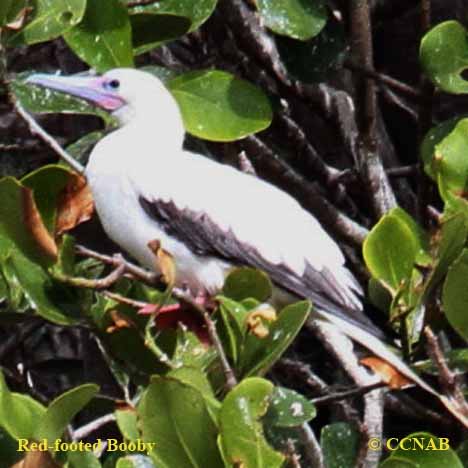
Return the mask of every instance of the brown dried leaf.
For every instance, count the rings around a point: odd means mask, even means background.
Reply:
[[[170,287],[175,283],[176,275],[176,266],[173,258],[171,254],[163,249],[159,240],[153,240],[148,243],[148,246],[153,253],[156,257],[156,266],[160,271],[163,277],[163,279]]]
[[[277,318],[276,310],[269,305],[265,304],[260,306],[250,313],[247,317],[246,321],[247,327],[250,333],[261,339],[266,337],[269,333],[269,329],[264,323],[264,321],[271,322],[275,321]]]
[[[60,465],[53,458],[51,454],[47,451],[32,451],[27,453],[25,457],[21,460],[10,467],[12,468],[60,468]]]
[[[26,22],[27,17],[29,13],[34,9],[30,7],[23,7],[18,13],[15,19],[9,23],[6,24],[4,28],[14,31],[20,30],[23,27]]]
[[[45,226],[35,203],[33,193],[31,189],[24,187],[22,189],[22,196],[23,218],[26,227],[42,252],[54,260],[57,258],[58,249],[55,241]]]
[[[94,211],[94,203],[91,191],[83,176],[76,174],[72,174],[69,181],[61,194],[59,199],[55,231],[57,237],[65,232],[71,230],[79,224],[90,219]]]
[[[401,389],[407,386],[412,384],[412,381],[408,379],[400,373],[392,366],[387,362],[376,357],[366,357],[368,358],[361,359],[360,363],[368,367],[381,378],[381,380],[385,383],[392,389]]]
[[[108,327],[106,330],[107,333],[112,333],[121,329],[126,328],[130,328],[134,327],[134,324],[126,317],[121,314],[116,310],[115,309],[110,311],[110,315],[112,319],[114,324]]]

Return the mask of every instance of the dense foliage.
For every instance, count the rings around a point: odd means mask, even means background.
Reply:
[[[468,183],[468,121],[463,111],[468,51],[466,28],[453,18],[430,27],[430,1],[394,2],[269,0],[246,1],[236,0],[0,0],[0,91],[4,99],[0,116],[0,171],[5,177],[0,180],[0,325],[6,338],[0,349],[0,466],[8,466],[23,459],[21,466],[115,467],[185,467],[378,466],[462,466],[468,459],[463,426],[468,416],[463,374],[468,368],[468,287],[468,208],[466,190]],[[277,312],[268,302],[273,288],[266,274],[246,267],[232,271],[210,312],[172,287],[177,267],[161,248],[155,251],[165,282],[117,256],[93,217],[92,199],[83,178],[57,157],[57,145],[27,113],[60,113],[63,120],[40,116],[40,124],[51,128],[67,151],[83,165],[92,146],[116,124],[111,117],[79,100],[27,85],[26,78],[36,70],[52,72],[60,66],[68,72],[138,66],[161,78],[179,103],[187,133],[186,146],[223,162],[232,163],[277,183],[297,197],[341,241],[353,270],[367,289],[374,319],[381,322],[390,340],[397,335],[403,359],[439,387],[449,403],[446,407],[416,388],[409,397],[402,388],[409,383],[379,361],[371,366],[393,390],[370,387],[355,379],[350,392],[339,351],[333,358],[310,333],[313,304],[298,301]],[[391,59],[380,53],[378,33],[373,42],[371,23],[384,31],[387,23],[397,42],[399,19],[407,29],[422,21],[424,31],[411,38],[419,62],[414,71],[396,69],[400,79],[418,82],[413,86],[375,71],[373,62],[392,72]],[[448,450],[381,450],[389,439],[411,435],[429,446],[450,438]],[[59,336],[62,350],[47,351],[50,381],[28,356]],[[383,415],[369,415],[372,394],[390,407],[382,433]],[[49,443],[49,451],[18,452],[18,440]],[[83,440],[96,445],[83,449],[59,449],[58,440],[66,444]],[[443,17],[455,17],[458,11],[446,2]],[[114,451],[98,442],[116,439],[120,445]],[[65,113],[81,114],[70,127]],[[287,219],[280,222],[287,243]],[[405,50],[397,49],[398,60],[405,61]],[[8,357],[19,348],[21,357]],[[329,365],[338,358],[339,370]],[[77,370],[66,364],[80,362]],[[183,304],[182,310],[167,305]]]

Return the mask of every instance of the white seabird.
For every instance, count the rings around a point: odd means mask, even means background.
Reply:
[[[35,74],[28,79],[29,83],[67,93],[84,99],[114,114],[120,123],[120,128],[104,137],[93,149],[86,170],[86,175],[94,197],[97,212],[108,236],[147,268],[156,269],[154,254],[148,246],[149,241],[159,240],[163,249],[171,254],[175,261],[177,272],[176,285],[190,288],[194,295],[203,291],[213,295],[222,287],[226,273],[234,266],[247,265],[264,270],[278,287],[296,296],[313,300],[315,315],[331,322],[346,334],[392,365],[404,375],[431,393],[437,393],[416,374],[376,336],[378,330],[362,313],[361,288],[345,265],[345,259],[339,247],[328,235],[313,216],[302,208],[292,197],[271,184],[204,157],[183,150],[184,127],[177,103],[165,86],[152,74],[132,69],[115,69],[101,76],[75,77]]]

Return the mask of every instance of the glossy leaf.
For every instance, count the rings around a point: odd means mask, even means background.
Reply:
[[[87,164],[90,153],[97,142],[103,138],[106,132],[103,131],[94,131],[89,133],[66,147],[66,151],[76,160],[84,166]]]
[[[170,81],[169,87],[180,106],[185,127],[189,133],[204,139],[215,141],[231,141],[239,139],[264,129],[270,125],[272,118],[272,110],[268,99],[261,90],[248,82],[237,78],[228,73],[216,70],[208,70],[187,73]]]
[[[260,14],[266,26],[276,33],[296,39],[305,41],[317,35],[322,30],[326,23],[328,15],[325,3],[321,0],[306,1],[300,0],[257,0],[257,6]]]
[[[86,6],[86,0],[33,0],[30,4],[32,8],[32,12],[28,17],[27,24],[17,33],[12,36],[9,40],[9,45],[32,44],[50,40],[58,37],[75,26],[82,20]]]
[[[433,468],[447,467],[454,468],[464,468],[455,451],[450,448],[450,443],[449,439],[443,440],[431,434],[424,432],[418,432],[406,436],[402,447],[401,445],[395,450],[391,451],[389,462],[393,459],[401,460],[407,463],[413,463],[416,467]],[[387,468],[400,465],[383,465]]]
[[[468,149],[468,119],[462,119],[456,125],[450,133],[435,146],[435,152],[434,156],[435,162],[434,172],[436,172],[440,195],[445,201],[449,201],[454,197],[466,197],[468,186],[468,164],[466,156]]]
[[[244,376],[260,375],[264,375],[281,356],[289,346],[297,335],[308,317],[311,309],[311,304],[308,300],[289,305],[280,312],[277,320],[270,327],[268,336],[262,339],[258,338],[253,335],[249,335],[244,345],[244,354],[242,357]]]
[[[144,14],[161,15],[172,15],[187,18],[190,22],[190,26],[189,31],[193,31],[196,29],[208,19],[214,10],[217,0],[199,0],[195,2],[191,0],[166,0],[163,2],[151,2],[150,4],[138,6],[136,5],[130,8],[129,12],[131,16]],[[127,4],[132,2],[132,0],[125,0]]]
[[[85,384],[74,388],[60,395],[51,402],[41,420],[36,422],[35,439],[38,440],[46,439],[52,441],[60,438],[76,414],[83,409],[99,390],[98,386],[94,384]]]
[[[102,465],[97,457],[93,452],[87,451],[67,451],[67,463],[66,468],[101,468]]]
[[[127,455],[129,456],[122,457],[118,459],[115,468],[156,468],[149,457],[142,455]]]
[[[64,35],[66,42],[79,57],[100,73],[116,67],[133,67],[133,56],[131,38],[131,27],[126,8],[117,0],[88,0],[85,14],[80,24]]]
[[[249,468],[266,467],[273,468],[282,466],[284,459],[283,455],[271,448],[265,439],[262,426],[259,420],[265,415],[272,397],[274,387],[272,383],[260,378],[249,378],[244,380],[228,393],[223,402],[220,414],[220,443],[224,457],[227,461],[229,466],[236,464]]]
[[[460,254],[466,242],[468,234],[468,221],[466,217],[463,213],[454,214],[446,216],[442,223],[436,256],[436,264],[433,271],[430,275],[426,289],[430,289],[438,284],[445,274],[452,263]]]
[[[266,424],[272,425],[278,427],[295,427],[313,419],[316,415],[316,408],[311,402],[302,395],[292,390],[282,387],[275,387],[268,410],[266,417]]]
[[[116,421],[120,431],[126,440],[134,441],[140,438],[140,433],[138,427],[137,412],[132,408],[124,408],[126,409],[117,410],[115,411]]]
[[[165,14],[138,14],[130,16],[130,20],[133,32],[132,36],[134,52],[136,55],[144,53],[151,50],[160,45],[171,40],[176,39],[189,31],[191,24],[190,20],[184,17]]]
[[[467,41],[466,30],[462,24],[456,21],[447,21],[437,25],[428,32],[422,39],[420,49],[420,60],[426,74],[433,81],[435,85],[445,91],[453,93],[464,93],[468,92],[468,82],[460,75],[468,66],[468,45]]]
[[[354,467],[358,455],[359,449],[360,434],[354,427],[347,423],[340,422],[324,426],[321,431],[321,438],[320,440],[327,468],[350,468]]]
[[[0,424],[12,437],[17,439],[22,438],[28,439],[33,438],[37,424],[44,415],[46,410],[43,405],[27,395],[11,392],[7,386],[4,377],[0,372]]]
[[[273,287],[270,279],[265,273],[257,269],[246,267],[240,267],[242,268],[237,268],[230,272],[225,281],[223,288],[223,294],[235,301],[241,301],[248,298],[252,298],[264,303],[271,296]]]
[[[13,0],[3,0],[0,4],[0,27],[7,23]]]
[[[448,271],[444,284],[442,298],[443,307],[447,319],[452,326],[463,338],[468,339],[468,316],[466,313],[466,305],[468,302],[468,289],[466,286],[466,280],[468,273],[468,249],[464,249],[458,258],[452,264]]]
[[[173,378],[155,377],[154,375],[138,406],[138,414],[144,442],[152,442],[156,444],[154,448],[149,454],[156,466],[186,468],[205,466],[222,466],[222,461],[216,444],[217,430],[207,409],[204,397],[198,390]]]
[[[401,209],[396,209],[400,211],[393,210],[381,218],[364,241],[363,249],[363,253],[366,264],[374,278],[378,279],[394,292],[400,287],[402,281],[409,280],[417,257],[421,252],[421,245],[418,232],[413,229],[400,214]]]

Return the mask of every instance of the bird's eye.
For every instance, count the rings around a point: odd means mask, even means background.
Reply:
[[[119,89],[120,85],[120,81],[116,79],[112,79],[107,83],[107,87],[113,90],[115,90]]]

